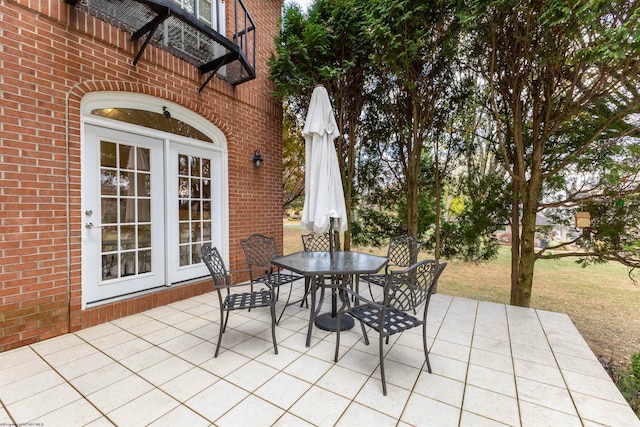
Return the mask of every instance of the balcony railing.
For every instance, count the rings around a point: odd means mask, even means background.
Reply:
[[[65,2],[131,34],[132,40],[139,43],[137,55],[133,60],[134,66],[139,61],[146,47],[150,44],[198,67],[203,77],[203,82],[198,91],[203,90],[214,75],[234,85],[237,85],[255,78],[256,49],[256,30],[254,22],[242,0],[234,0],[233,11],[226,10],[226,13],[233,13],[233,31],[227,31],[229,38],[217,31],[225,26],[215,22],[215,28],[199,19],[196,0],[194,10],[187,10],[173,0],[64,0]],[[224,18],[224,13],[217,11],[216,16]],[[219,3],[215,1],[215,7],[219,7]]]

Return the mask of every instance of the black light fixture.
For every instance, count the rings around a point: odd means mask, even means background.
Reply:
[[[263,162],[263,158],[261,154],[259,149],[256,149],[252,157],[252,160],[256,168],[260,168],[261,167]]]
[[[171,118],[171,114],[168,110],[166,106],[164,106],[162,107],[163,111],[163,114],[166,119]]]

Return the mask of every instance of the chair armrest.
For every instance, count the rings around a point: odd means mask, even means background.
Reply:
[[[227,274],[229,281],[231,284],[220,287],[220,289],[228,288],[232,288],[242,286],[250,286],[252,285],[251,281],[244,283],[233,284],[233,276],[234,274],[243,273],[254,271],[256,270],[254,269],[235,269],[233,270],[227,270]],[[273,289],[271,285],[267,282],[263,282],[265,285],[269,287],[269,289]]]
[[[385,274],[389,275],[393,268],[398,269],[399,269],[399,265],[395,264],[388,263],[385,267]],[[406,268],[404,267],[400,267],[401,268]]]
[[[378,307],[383,307],[383,304],[381,304],[377,302],[372,301],[364,297],[360,294],[354,291],[347,287],[344,287],[343,290],[348,294],[352,296],[359,301],[365,302],[367,304]]]
[[[244,282],[246,283],[241,283],[235,284],[225,285],[214,288],[218,290],[229,289],[235,289],[243,287],[249,287],[251,286],[251,282]],[[269,292],[274,292],[273,288],[271,284],[266,282],[262,282],[262,284],[266,286],[269,290]]]
[[[261,274],[268,275],[273,273],[273,267],[265,268],[264,266],[260,267],[256,267],[258,266],[243,270],[234,270],[237,271],[247,271],[251,273],[252,272],[259,271]]]

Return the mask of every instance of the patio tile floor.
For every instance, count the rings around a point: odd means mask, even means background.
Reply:
[[[333,363],[335,334],[315,328],[310,349],[304,346],[309,309],[290,306],[276,330],[279,354],[273,354],[267,310],[232,313],[218,358],[213,358],[219,327],[218,297],[211,293],[0,354],[0,426],[40,423],[44,426],[171,426],[361,426],[640,426],[639,421],[569,319],[562,314],[440,295],[433,295],[427,325],[433,374],[426,372],[420,328],[392,338],[386,359],[388,396],[382,396],[376,337],[365,347],[358,327],[342,333],[339,362]],[[297,283],[293,293],[300,292],[302,285]]]

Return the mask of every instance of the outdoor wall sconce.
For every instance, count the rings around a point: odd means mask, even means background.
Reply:
[[[171,114],[168,110],[166,106],[163,106],[162,109],[163,109],[163,113],[164,117],[168,119],[171,118]]]
[[[263,162],[263,158],[260,152],[260,150],[255,150],[255,151],[252,157],[252,160],[256,168],[260,168],[261,167]]]

